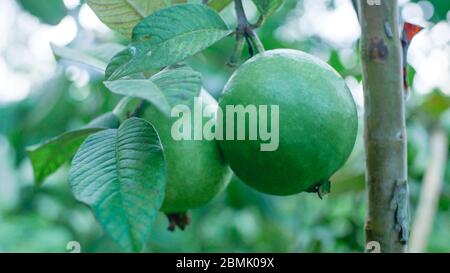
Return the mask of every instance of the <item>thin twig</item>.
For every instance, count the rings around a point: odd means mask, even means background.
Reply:
[[[237,17],[237,28],[235,32],[237,43],[238,43],[233,54],[232,59],[234,59],[228,63],[236,63],[240,57],[242,49],[241,42],[245,39],[249,48],[250,55],[253,55],[255,51],[259,53],[264,51],[264,47],[261,41],[255,31],[255,27],[256,28],[260,26],[264,23],[264,18],[265,17],[261,16],[257,23],[252,25],[248,20],[243,7],[242,0],[234,0],[235,4],[235,9]],[[240,52],[236,52],[236,50],[240,50]]]
[[[241,0],[235,0],[235,9],[237,17],[238,25],[238,29],[242,29],[244,30],[250,25],[247,18],[244,10],[243,5]]]
[[[411,234],[410,248],[410,252],[424,252],[426,249],[428,238],[432,228],[443,184],[445,168],[446,167],[448,146],[448,141],[446,133],[441,130],[443,129],[436,129],[432,134],[430,141],[430,157],[424,178],[418,207]]]

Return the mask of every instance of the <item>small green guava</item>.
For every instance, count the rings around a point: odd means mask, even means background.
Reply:
[[[166,189],[165,196],[161,211],[168,213],[177,213],[182,212],[199,207],[207,203],[211,200],[228,185],[232,173],[228,165],[225,161],[220,151],[217,141],[213,140],[175,140],[171,134],[172,125],[176,122],[177,118],[164,116],[156,107],[150,105],[145,108],[143,118],[147,120],[154,126],[158,133],[164,150],[164,155],[167,168]],[[203,89],[200,93],[204,107],[212,105],[217,107],[217,103],[215,99],[205,91]],[[203,124],[207,123],[210,118],[203,117]],[[192,109],[194,101],[187,105]]]

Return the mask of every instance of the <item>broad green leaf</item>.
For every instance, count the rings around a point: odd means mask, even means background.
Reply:
[[[208,6],[212,8],[217,11],[221,11],[222,10],[234,1],[232,0],[212,0],[208,1]]]
[[[52,25],[56,25],[67,15],[67,11],[64,4],[62,0],[46,0],[44,5],[43,1],[32,0],[17,0],[23,8],[31,14],[39,18],[44,23]]]
[[[135,97],[144,99],[148,101],[159,108],[162,112],[167,113],[171,110],[170,109],[168,102],[160,88],[156,84],[150,80],[143,79],[141,80],[119,80],[115,81],[105,82],[105,86],[114,93],[126,96]]]
[[[106,79],[113,80],[132,74],[156,69],[177,63],[203,50],[225,37],[231,32],[226,24],[217,12],[203,5],[197,4],[180,4],[163,9],[156,12],[146,18],[133,29],[133,42],[129,47],[118,54],[112,59],[106,70]]]
[[[133,27],[146,17],[155,11],[173,4],[186,2],[186,0],[87,0],[87,3],[92,9],[103,23],[112,29],[121,33],[127,37],[131,37]]]
[[[180,104],[185,104],[195,97],[198,97],[202,87],[202,83],[201,74],[190,67],[186,65],[182,65],[177,67],[171,67],[167,68],[151,77],[151,79],[156,85],[160,87],[163,92],[169,103],[170,107]]]
[[[264,16],[268,17],[270,16],[277,11],[279,7],[283,4],[284,0],[253,0],[253,1],[257,8],[260,13]]]
[[[99,132],[88,137],[78,151],[72,163],[69,176],[69,181],[75,196],[78,200],[90,206],[99,222],[107,233],[123,248],[127,251],[139,252],[148,238],[152,226],[162,204],[165,191],[165,167],[162,148],[157,133],[152,125],[144,120],[136,118],[132,118],[125,121],[117,130],[111,129]]]
[[[61,167],[65,163],[71,159],[85,139],[91,134],[99,131],[103,129],[90,128],[67,132],[61,135],[51,139],[45,143],[27,148],[27,152],[32,164],[35,178],[35,182],[38,186],[43,183],[44,179]]]
[[[115,93],[127,96],[135,97],[143,99],[151,103],[167,116],[170,116],[170,112],[172,107],[179,104],[185,104],[188,100],[198,96],[202,86],[200,73],[196,72],[187,66],[182,66],[180,67],[171,69],[171,68],[166,69],[148,79],[126,80],[106,81],[105,84],[108,89]]]
[[[118,119],[111,113],[107,113],[95,119],[84,128],[77,130],[67,132],[49,140],[44,143],[27,148],[28,155],[32,164],[36,184],[41,185],[46,178],[57,170],[64,164],[72,159],[79,147],[89,135],[108,128],[118,128]]]
[[[125,48],[125,47],[119,44],[110,43],[106,43],[96,47],[91,50],[83,51],[66,47],[62,47],[52,44],[51,45],[52,50],[54,55],[58,58],[62,58],[77,62],[83,64],[88,65],[96,69],[101,72],[105,72],[108,62],[119,52]]]

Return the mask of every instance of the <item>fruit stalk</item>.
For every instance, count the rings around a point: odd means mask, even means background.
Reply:
[[[366,178],[368,205],[365,228],[366,243],[373,242],[379,243],[382,252],[406,252],[409,233],[409,195],[407,179],[405,109],[403,93],[402,66],[402,52],[398,26],[398,0],[386,0],[379,2],[359,0],[359,14],[362,32],[361,39],[361,53],[364,91],[365,109],[364,118],[365,122]]]

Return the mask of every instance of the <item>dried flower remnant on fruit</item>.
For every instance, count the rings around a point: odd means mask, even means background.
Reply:
[[[169,222],[168,230],[173,232],[176,228],[177,227],[182,230],[184,230],[190,223],[190,218],[187,212],[183,212],[181,213],[170,213],[166,214],[167,218],[168,218]]]
[[[315,193],[316,193],[320,199],[323,199],[323,197],[331,192],[331,182],[328,180],[325,181],[320,183],[314,186],[309,190],[306,192]]]

